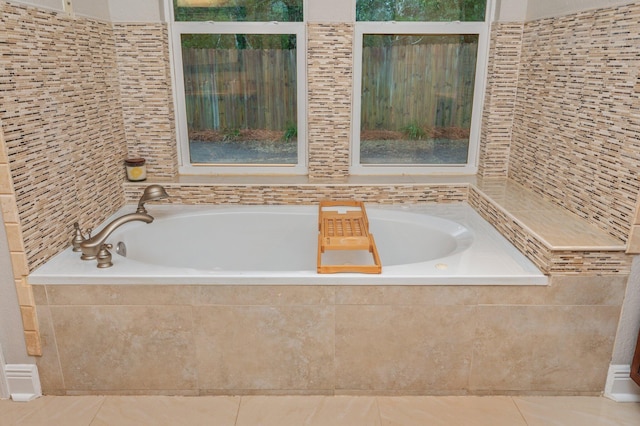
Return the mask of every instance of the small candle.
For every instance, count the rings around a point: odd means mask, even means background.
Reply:
[[[143,181],[147,179],[146,172],[146,160],[143,158],[131,158],[125,160],[126,171],[127,175],[127,179],[130,181]]]

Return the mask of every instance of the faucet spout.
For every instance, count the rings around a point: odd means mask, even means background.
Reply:
[[[91,260],[96,259],[99,252],[109,235],[119,227],[129,222],[136,221],[141,221],[147,223],[152,223],[154,219],[150,214],[137,212],[124,215],[114,220],[104,227],[99,233],[79,244],[82,252],[81,259],[86,260]]]

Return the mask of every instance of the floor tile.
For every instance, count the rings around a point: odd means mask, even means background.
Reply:
[[[477,426],[527,426],[524,420],[510,397],[474,397],[378,397],[382,426],[450,426],[454,425]]]
[[[634,426],[640,425],[640,403],[617,403],[609,399],[596,397],[518,397],[513,399],[529,426]]]
[[[243,397],[236,426],[268,426],[272,425],[283,426],[291,425],[302,426],[373,426],[380,425],[379,416],[375,397],[356,397],[338,396],[334,397],[308,396],[303,397],[295,396],[276,396],[272,397],[256,396]]]
[[[91,426],[164,426],[184,425],[195,426],[199,425],[234,426],[240,401],[240,397],[179,397],[157,396],[116,396],[114,397],[107,397]]]
[[[104,396],[86,396],[70,397],[52,396],[38,399],[25,404],[43,404],[30,414],[20,419],[17,424],[21,426],[56,426],[60,425],[71,426],[86,426],[90,424],[104,401]]]
[[[46,404],[48,399],[49,400],[54,397],[44,397],[28,402],[15,402],[11,400],[0,400],[0,426],[14,425],[22,418],[36,411]]]

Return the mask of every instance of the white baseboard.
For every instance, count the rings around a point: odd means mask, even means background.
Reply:
[[[630,377],[630,365],[610,365],[604,392],[604,396],[617,402],[640,402],[640,388]]]
[[[33,364],[5,364],[5,373],[11,398],[15,401],[26,402],[39,397],[42,395],[40,382],[38,374],[37,366]]]

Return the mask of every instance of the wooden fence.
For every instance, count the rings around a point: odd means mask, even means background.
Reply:
[[[363,52],[361,119],[361,129],[371,129],[399,130],[410,125],[425,127],[452,127],[469,128],[470,124],[475,76],[475,69],[477,46],[473,44],[457,44],[449,43],[365,48]]]
[[[473,44],[442,44],[417,45],[363,48],[363,64],[361,129],[400,130],[408,125],[469,128],[471,118],[477,46]],[[296,121],[296,50],[239,50],[183,49],[186,103],[189,128],[195,130],[220,129],[250,129],[284,130]]]
[[[194,130],[221,129],[243,129],[248,127],[252,129],[285,130],[287,126],[297,121],[296,96],[296,51],[268,49],[259,50],[183,49],[183,57],[186,105],[189,128]]]

